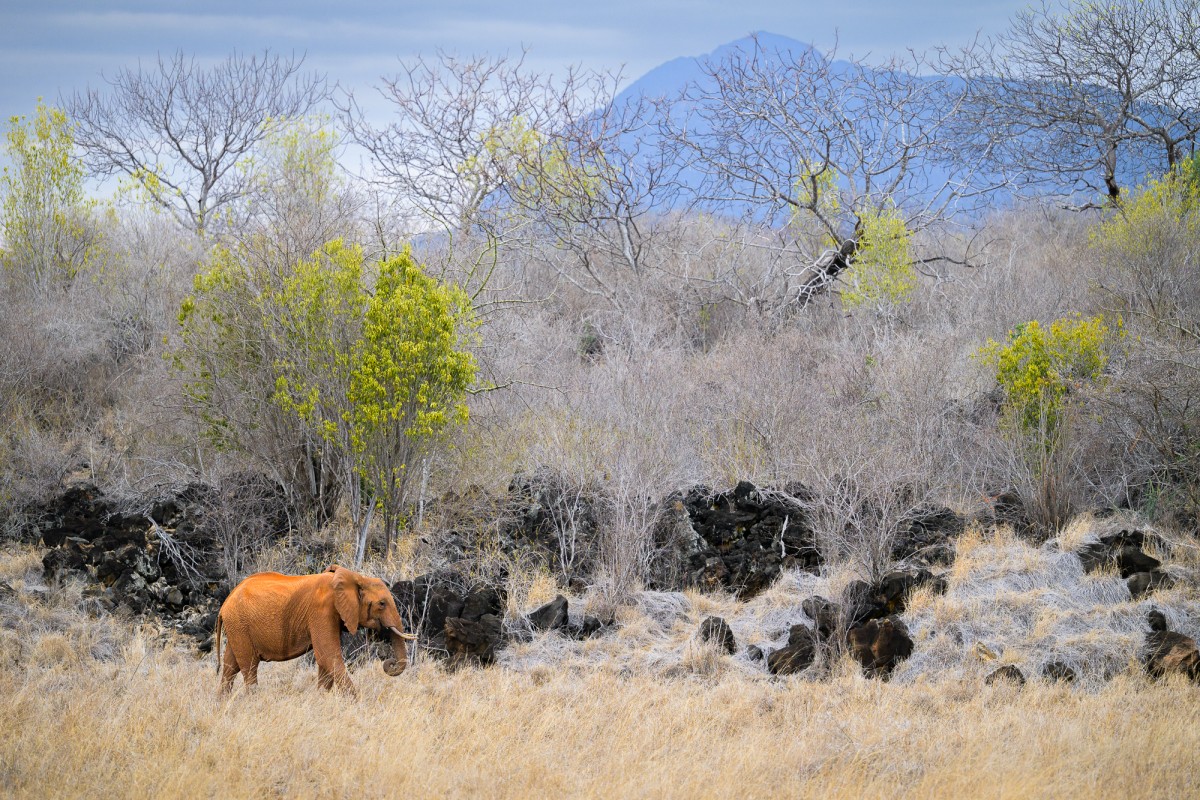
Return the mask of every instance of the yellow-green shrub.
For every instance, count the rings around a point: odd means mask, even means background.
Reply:
[[[1090,231],[1090,245],[1105,271],[1101,284],[1121,305],[1126,312],[1176,330],[1196,330],[1200,297],[1200,164],[1190,159],[1174,171],[1141,187]]]
[[[975,357],[993,370],[995,378],[1005,395],[1005,407],[1023,431],[1031,433],[1043,429],[1051,433],[1057,428],[1069,394],[1073,386],[1100,378],[1108,359],[1108,341],[1110,330],[1102,315],[1086,319],[1076,315],[1056,320],[1046,328],[1036,320],[1019,325],[1009,332],[1007,342],[1002,344],[992,340],[978,350]],[[1121,323],[1118,319],[1116,335],[1121,335]]]
[[[865,305],[873,307],[887,307],[910,301],[917,279],[913,257],[910,233],[901,214],[892,206],[867,211],[862,218],[860,239],[846,287],[841,294],[842,304],[849,309]]]
[[[14,116],[10,118],[4,148],[11,162],[0,174],[0,224],[3,228],[4,248],[0,253],[0,264],[12,271],[21,273],[37,287],[57,282],[69,284],[93,257],[97,242],[87,223],[95,203],[86,198],[83,185],[85,167],[76,156],[72,123],[64,111],[45,104],[39,99],[33,118]]]

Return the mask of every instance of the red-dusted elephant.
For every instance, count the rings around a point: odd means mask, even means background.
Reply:
[[[347,673],[341,648],[340,633],[344,629],[354,634],[360,627],[390,632],[395,657],[383,662],[384,672],[398,677],[408,665],[405,641],[417,638],[404,632],[403,624],[390,591],[383,581],[334,565],[322,574],[291,576],[268,572],[251,575],[234,588],[220,609],[215,629],[215,643],[221,694],[229,691],[237,674],[241,671],[246,686],[256,685],[259,661],[286,661],[313,651],[318,667],[318,685],[326,690],[335,685],[353,693],[355,689]],[[229,644],[221,661],[221,631]]]

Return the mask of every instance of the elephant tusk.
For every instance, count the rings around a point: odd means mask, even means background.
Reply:
[[[409,641],[413,641],[418,638],[415,634],[408,634],[403,632],[395,627],[389,627],[388,630],[401,638]]]

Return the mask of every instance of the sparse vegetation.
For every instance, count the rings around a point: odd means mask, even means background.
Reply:
[[[1111,164],[1080,157],[1056,174],[1010,184],[980,147],[1029,121],[971,117],[994,84],[906,74],[931,62],[843,63],[760,36],[710,62],[678,97],[617,98],[612,74],[536,75],[522,59],[420,60],[383,85],[394,123],[373,125],[347,94],[336,117],[318,114],[329,84],[290,58],[232,58],[205,71],[181,54],[117,76],[109,99],[90,90],[11,124],[8,145],[18,171],[1,181],[5,235],[0,276],[0,536],[0,782],[16,796],[104,794],[616,796],[1188,795],[1193,792],[1197,692],[1181,679],[1150,680],[1141,652],[1150,632],[1200,635],[1200,205],[1191,117],[1164,131],[1129,118],[1100,155],[1163,152],[1162,177],[1122,190]],[[419,629],[436,610],[461,626],[428,630],[401,680],[380,679],[364,636],[353,641],[360,699],[314,694],[309,664],[267,665],[260,692],[217,702],[214,667],[191,640],[230,583],[254,570],[321,571],[332,560],[421,591]],[[1054,32],[1080,45],[1080,26],[1144,10],[1180,58],[1195,58],[1194,10],[1172,0],[1093,7],[1039,24],[1051,7],[1021,13],[1015,37]],[[490,668],[451,669],[449,631],[476,636],[483,621],[505,639]],[[1108,202],[1065,211],[1046,195],[999,194],[1046,179],[1106,190]],[[83,196],[83,180],[121,173],[136,185],[101,215]],[[913,648],[890,662],[848,634],[873,622]],[[154,143],[193,123],[229,145],[197,161],[188,140]],[[370,155],[373,181],[341,169],[341,132]],[[737,644],[732,655],[696,633],[706,616],[721,616]],[[795,647],[795,676],[769,673],[769,653]],[[550,632],[535,625],[537,607],[569,599]],[[1038,148],[1091,141],[1091,127],[1069,141],[1039,127]],[[1018,670],[1026,685],[987,682],[1000,666]],[[132,586],[143,600],[122,610],[117,593]],[[142,144],[121,150],[123,127]]]

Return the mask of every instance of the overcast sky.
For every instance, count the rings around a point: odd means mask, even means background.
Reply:
[[[4,117],[31,112],[39,95],[51,101],[73,90],[101,84],[101,73],[179,49],[202,58],[220,59],[233,50],[306,53],[306,64],[364,95],[382,74],[395,75],[399,59],[440,49],[461,55],[513,53],[529,47],[529,63],[539,69],[558,70],[569,64],[623,70],[629,81],[671,58],[703,54],[755,30],[771,31],[825,48],[839,40],[839,55],[886,54],[907,48],[926,49],[938,43],[963,44],[980,31],[991,34],[1002,30],[1011,14],[1028,0],[933,0],[906,3],[899,0],[609,0],[582,2],[567,0],[488,1],[300,0],[269,2],[218,0],[0,0],[0,112]]]

